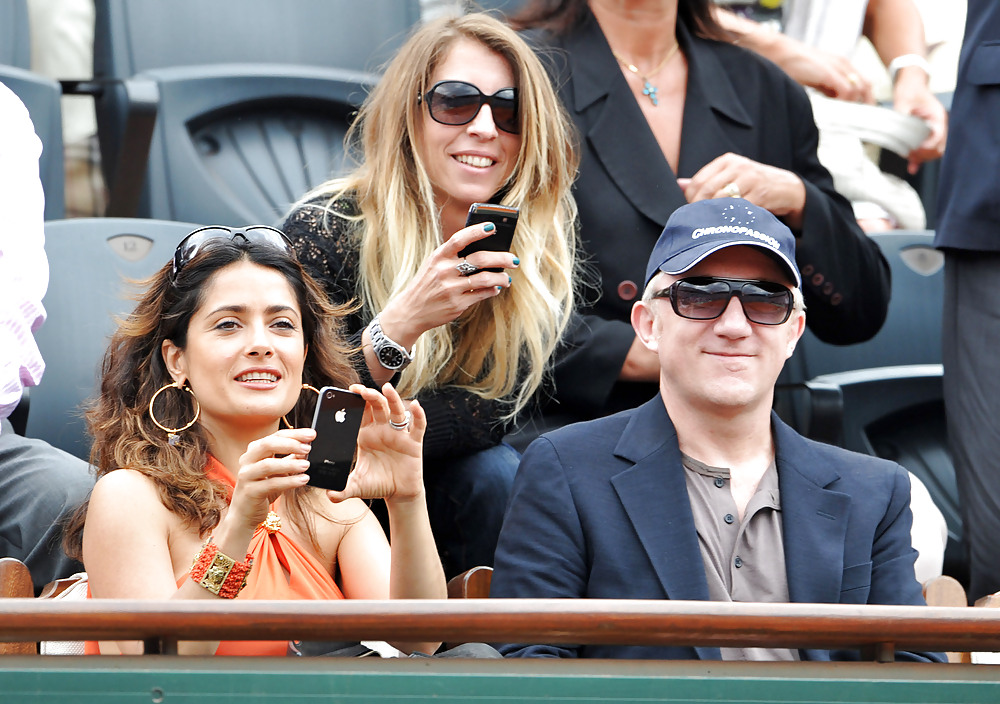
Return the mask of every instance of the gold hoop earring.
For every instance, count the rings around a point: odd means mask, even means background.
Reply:
[[[172,446],[176,444],[179,438],[179,434],[193,426],[200,416],[200,405],[192,390],[185,385],[182,385],[175,381],[175,382],[162,386],[153,396],[150,401],[148,410],[151,421],[168,435],[168,444]],[[169,428],[157,420],[153,408],[156,398],[163,392],[170,388],[175,388],[184,390],[192,396],[195,409],[195,414],[193,419],[185,425],[177,428]]]
[[[318,397],[320,394],[320,390],[308,384],[303,383],[301,388],[304,390],[308,390],[314,392]],[[292,429],[293,427],[287,419],[287,413],[281,419],[285,424],[287,428]]]

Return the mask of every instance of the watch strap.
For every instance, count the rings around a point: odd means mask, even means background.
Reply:
[[[385,335],[380,323],[379,317],[377,314],[369,324],[368,329],[376,359],[385,368],[392,371],[398,371],[406,367],[412,360],[412,349],[408,351],[401,345]],[[386,363],[386,351],[394,351],[402,361],[398,364]]]

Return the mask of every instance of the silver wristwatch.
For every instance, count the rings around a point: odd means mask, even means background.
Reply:
[[[386,336],[382,331],[378,315],[376,315],[369,324],[368,331],[376,358],[383,368],[393,371],[398,371],[406,367],[412,360],[412,350],[408,352],[405,348]]]

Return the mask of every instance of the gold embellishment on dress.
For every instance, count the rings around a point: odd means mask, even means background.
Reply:
[[[261,524],[267,532],[272,534],[281,530],[281,519],[275,512],[269,511],[266,518]]]

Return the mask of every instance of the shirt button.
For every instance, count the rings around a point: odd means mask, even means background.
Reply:
[[[726,514],[724,517],[724,521],[728,524],[732,524],[735,520],[733,515],[731,514]]]
[[[741,558],[742,557],[737,556],[734,560],[734,564],[736,568],[740,568],[743,566],[743,562]]]
[[[725,481],[724,479],[720,477],[716,477],[714,481],[716,487],[721,488],[725,485]]]
[[[638,293],[638,287],[632,280],[625,280],[618,284],[617,290],[619,297],[624,301],[631,301],[635,299]]]

